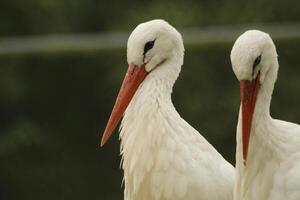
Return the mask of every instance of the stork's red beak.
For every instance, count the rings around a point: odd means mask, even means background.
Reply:
[[[145,64],[141,65],[140,67],[136,65],[132,64],[130,64],[127,71],[121,87],[114,106],[112,112],[101,140],[101,146],[103,146],[106,142],[112,133],[115,128],[118,124],[124,113],[131,100],[138,88],[145,78],[147,74],[147,72],[145,69]]]
[[[246,165],[246,163],[248,152],[249,141],[252,123],[252,120],[254,112],[258,92],[260,87],[259,80],[260,74],[258,74],[255,80],[250,81],[246,80],[244,80],[240,81],[240,95],[242,107],[242,135],[243,155],[244,162]]]

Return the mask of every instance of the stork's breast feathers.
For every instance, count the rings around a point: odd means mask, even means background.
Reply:
[[[141,143],[135,145],[137,151],[132,151],[131,154],[123,154],[124,158],[123,166],[125,182],[125,190],[132,198],[130,199],[145,199],[145,198],[154,200],[167,199],[184,199],[187,193],[188,182],[187,167],[188,162],[182,154],[185,151],[183,147],[181,152],[172,140],[164,138],[157,147],[152,146],[149,142],[144,142],[148,140],[141,141]]]
[[[135,136],[135,141],[130,148],[124,148],[123,151],[124,160],[123,164],[125,183],[125,194],[131,197],[131,200],[140,199],[163,200],[178,200],[182,199],[197,200],[207,199],[214,200],[231,200],[232,196],[232,191],[234,176],[234,168],[222,158],[217,152],[198,132],[194,132],[194,129],[184,128],[188,132],[183,132],[176,134],[161,132],[161,128],[156,128],[155,135],[156,139],[152,139],[155,136],[145,132]],[[164,124],[165,130],[171,130]],[[148,130],[146,125],[143,130]],[[126,140],[130,141],[130,135]],[[180,137],[186,135],[186,137]]]
[[[152,91],[161,88],[161,84],[154,87],[152,87],[160,81],[150,79],[148,75],[148,82],[153,80],[153,84],[144,84],[140,87],[126,111],[122,122],[121,135],[121,151],[123,158],[123,164],[125,187],[125,199],[136,200],[231,200],[234,175],[234,169],[200,134],[181,118],[170,101],[161,100],[163,93]],[[147,92],[142,92],[141,88]]]
[[[300,152],[298,152],[288,158],[285,162],[281,164],[274,177],[274,183],[269,200],[280,200],[284,199],[293,200],[299,200],[300,198]]]

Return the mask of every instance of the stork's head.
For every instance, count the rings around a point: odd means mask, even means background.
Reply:
[[[138,25],[131,34],[128,40],[127,47],[127,60],[129,65],[132,64],[139,66],[145,65],[146,72],[150,72],[167,60],[173,58],[174,54],[183,53],[183,45],[182,38],[179,32],[164,20],[153,20]]]
[[[271,74],[277,76],[278,65],[274,63],[277,62],[277,55],[275,46],[270,36],[266,33],[260,31],[254,30],[250,30],[241,35],[236,41],[232,49],[231,54],[231,61],[234,72],[237,78],[240,82],[240,93],[242,109],[242,127],[243,135],[242,139],[243,143],[243,158],[246,162],[248,152],[248,148],[253,116],[255,108],[256,101],[258,96],[261,85],[263,85],[266,79],[265,78],[270,75],[269,71],[276,72]],[[274,81],[277,80],[275,76]]]
[[[153,20],[138,25],[131,34],[128,40],[127,47],[127,61],[129,66],[112,112],[101,141],[101,146],[104,145],[119,122],[136,91],[147,76],[154,71],[159,68],[169,67],[169,65],[164,65],[164,63],[175,60],[181,64],[173,67],[180,67],[183,61],[183,54],[184,50],[182,38],[179,32],[164,20]]]

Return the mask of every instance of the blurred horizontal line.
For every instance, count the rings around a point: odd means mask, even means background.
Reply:
[[[87,50],[104,50],[125,48],[127,40],[129,36],[130,32],[109,32],[107,33],[81,34],[57,35],[35,36],[7,38],[0,38],[0,55],[18,54],[37,53],[52,53],[67,52]],[[216,44],[228,42],[232,42],[243,32],[250,29],[258,29],[269,33],[274,40],[300,38],[300,23],[285,23],[283,24],[258,24],[236,25],[201,27],[179,29],[183,36],[185,45],[198,45],[196,46]]]

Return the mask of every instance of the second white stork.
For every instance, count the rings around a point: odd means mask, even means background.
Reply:
[[[123,164],[125,188],[124,195],[125,200],[229,200],[233,199],[234,168],[216,151],[214,147],[180,116],[174,107],[171,98],[172,88],[181,70],[184,54],[184,47],[181,34],[169,24],[162,20],[153,20],[137,26],[128,39],[127,50],[127,59],[129,66],[114,107],[103,136],[101,146],[105,143],[124,114],[121,126],[121,153],[123,157]]]
[[[276,50],[274,43],[269,35],[260,31],[252,30],[244,33],[236,40],[231,52],[231,59],[233,70],[240,83],[240,90],[241,104],[237,128],[236,174],[235,196],[234,200],[300,200],[300,125],[284,121],[273,119],[270,114],[270,106],[274,85],[276,80],[279,67]]]

